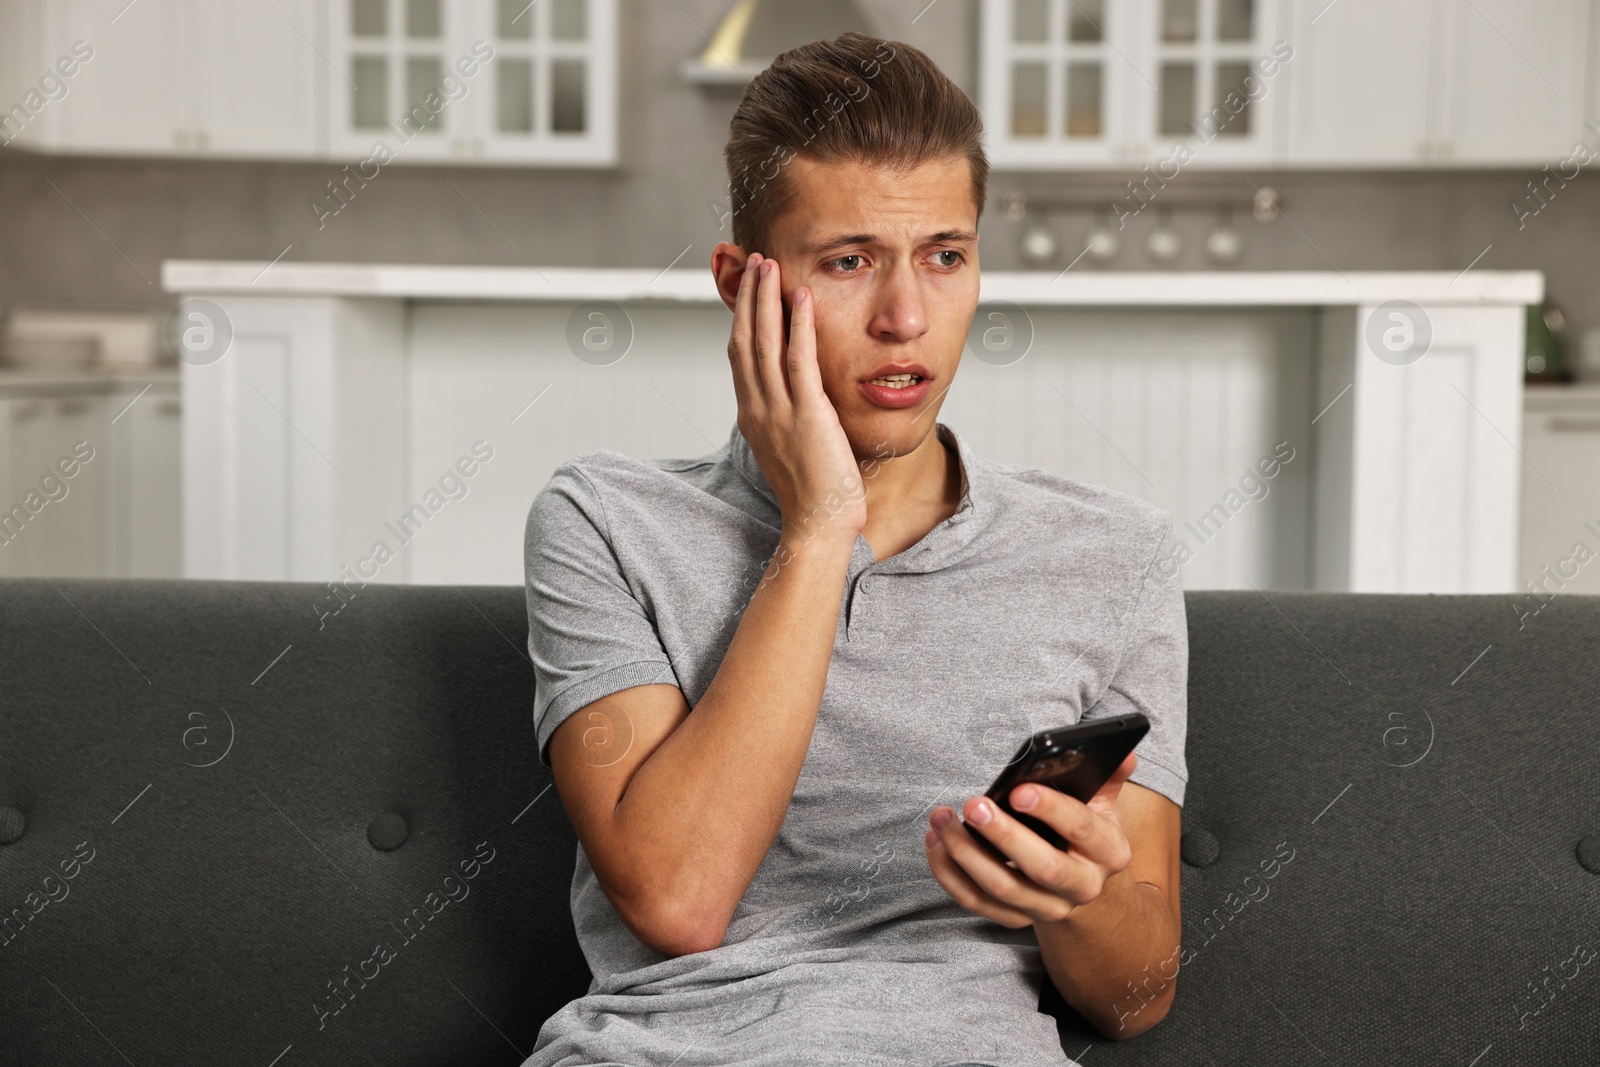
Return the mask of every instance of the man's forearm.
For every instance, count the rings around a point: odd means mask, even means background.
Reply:
[[[853,543],[840,537],[786,538],[748,604],[714,680],[692,712],[640,766],[615,809],[615,833],[638,847],[633,859],[640,882],[689,933],[681,939],[701,949],[715,946],[780,829],[807,753],[826,680]]]
[[[1109,1039],[1129,1038],[1150,1028],[1163,1018],[1175,994],[1178,965],[1179,929],[1172,911],[1158,887],[1136,881],[1132,867],[1111,875],[1097,899],[1077,909],[1064,921],[1034,924],[1048,974],[1063,998]]]

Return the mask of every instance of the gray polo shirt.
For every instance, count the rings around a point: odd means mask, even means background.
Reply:
[[[906,551],[879,561],[858,537],[846,579],[827,682],[806,759],[780,832],[740,902],[720,948],[678,957],[662,956],[636,939],[613,911],[580,845],[570,899],[576,933],[594,978],[589,991],[547,1020],[526,1067],[566,1064],[935,1065],[971,1060],[1013,1067],[1069,1066],[1052,1018],[1036,1010],[1045,973],[1034,930],[1011,930],[956,905],[928,869],[923,841],[930,809],[981,794],[1021,741],[1038,729],[1139,711],[1151,721],[1132,780],[1182,804],[1186,778],[1187,629],[1168,513],[1131,494],[1035,469],[986,461],[941,423],[937,431],[963,462],[962,497],[956,512]],[[707,691],[777,541],[781,512],[752,452],[735,426],[725,446],[696,459],[641,461],[602,449],[562,465],[531,505],[526,530],[525,559],[539,759],[558,723],[586,704],[625,688],[659,682],[678,685],[692,708]]]

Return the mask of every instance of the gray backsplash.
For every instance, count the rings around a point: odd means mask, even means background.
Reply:
[[[624,0],[622,167],[603,170],[387,166],[337,215],[318,221],[308,204],[339,171],[332,165],[137,160],[40,156],[0,148],[0,305],[171,307],[177,298],[160,290],[160,263],[171,258],[272,259],[289,246],[286,260],[581,266],[706,267],[714,244],[731,236],[715,210],[726,194],[721,152],[737,91],[688,85],[679,77],[678,65],[698,51],[726,8],[728,0],[679,0],[673,5]],[[1254,170],[1183,173],[1155,203],[1214,197],[1248,200],[1252,183],[1277,187],[1286,217],[1266,225],[1238,218],[1246,245],[1236,270],[1463,270],[1478,257],[1475,269],[1540,269],[1547,273],[1549,296],[1568,314],[1569,360],[1576,364],[1578,336],[1600,322],[1600,179],[1589,173],[1569,182],[1539,214],[1519,222],[1510,205],[1536,171],[1330,172]],[[970,93],[975,90],[971,0],[923,5],[878,0],[863,4],[882,34],[923,48]],[[1002,217],[1003,197],[1010,190],[1113,198],[1128,174],[995,174],[981,225],[983,266],[1019,270],[1018,223]],[[1149,209],[1127,223],[1121,255],[1109,269],[1083,260],[1073,270],[1154,268],[1140,247],[1157,216]],[[1207,269],[1200,247],[1209,217],[1178,214],[1186,250],[1172,269]],[[1055,218],[1066,260],[1077,252],[1090,217],[1080,214]]]

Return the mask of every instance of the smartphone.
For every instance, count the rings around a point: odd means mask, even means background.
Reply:
[[[1071,845],[1043,821],[1012,809],[1008,798],[1015,787],[1028,781],[1053,788],[1087,803],[1100,789],[1149,730],[1149,721],[1141,712],[1040,731],[1025,741],[985,793],[996,805],[1026,825],[1054,847],[1066,851]],[[984,836],[979,827],[965,823],[977,842],[1004,864],[1011,858]]]

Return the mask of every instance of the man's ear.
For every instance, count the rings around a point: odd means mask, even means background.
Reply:
[[[741,247],[728,242],[721,242],[713,249],[710,266],[720,295],[731,312],[736,307],[738,295],[748,254]]]

